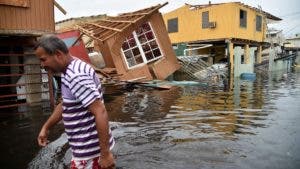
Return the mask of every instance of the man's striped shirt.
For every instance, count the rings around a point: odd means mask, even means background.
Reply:
[[[69,143],[72,149],[73,159],[78,160],[85,160],[94,158],[100,156],[100,147],[99,140],[96,128],[95,118],[93,114],[88,111],[88,106],[92,103],[97,99],[100,99],[103,103],[103,94],[100,81],[92,67],[84,62],[78,59],[74,59],[68,66],[65,72],[66,73],[62,73],[61,80],[62,84],[61,87],[63,102],[63,120],[66,134],[67,134]],[[111,133],[111,130],[109,130],[110,140],[109,139],[110,148],[114,147],[114,140]]]

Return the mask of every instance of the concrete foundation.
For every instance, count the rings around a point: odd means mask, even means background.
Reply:
[[[300,51],[299,51],[295,54],[297,54],[295,61],[296,66],[297,65],[300,65]]]
[[[246,50],[245,50],[240,46],[236,46],[234,49],[234,77],[238,77],[243,73],[254,73],[254,52],[256,48],[252,48],[246,47]],[[244,61],[242,64],[242,57],[244,57]],[[248,53],[245,53],[246,52]]]
[[[31,93],[26,96],[26,102],[28,103],[32,103],[41,102],[42,89],[41,86],[42,79],[41,78],[41,74],[37,74],[42,72],[41,71],[40,65],[27,65],[25,66],[24,67],[24,73],[30,75],[24,75],[25,77],[25,83],[30,83],[25,86],[26,90],[26,93]],[[36,56],[34,55],[26,55],[26,57],[24,57],[24,63],[27,64],[39,64],[40,62]],[[23,53],[32,53],[35,51],[29,50]],[[40,83],[38,84],[29,84],[31,83]]]
[[[271,71],[285,70],[289,71],[291,69],[292,65],[292,59],[288,59],[284,60],[278,60],[274,61],[272,67]]]

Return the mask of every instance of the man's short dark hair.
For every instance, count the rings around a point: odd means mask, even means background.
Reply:
[[[55,35],[51,35],[47,34],[49,35],[43,35],[38,41],[35,47],[36,50],[39,47],[43,48],[45,51],[47,53],[51,55],[55,54],[57,51],[58,50],[64,53],[64,54],[68,54],[69,52],[68,48],[64,42],[56,36]]]

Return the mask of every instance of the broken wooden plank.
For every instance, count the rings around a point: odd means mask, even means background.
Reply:
[[[93,41],[93,39],[89,37],[90,38],[85,44],[86,47],[90,45]]]
[[[136,16],[147,15],[150,13],[130,13],[126,14],[122,14],[117,17],[127,17]]]
[[[3,5],[15,6],[20,7],[30,7],[30,0],[0,0],[0,4]]]
[[[145,76],[141,77],[140,77],[128,80],[122,81],[125,82],[134,82],[144,79],[148,78]]]
[[[58,3],[55,1],[54,0],[54,4],[65,16],[67,14],[66,10]]]
[[[119,29],[118,29],[105,26],[99,25],[100,24],[91,23],[87,23],[87,24],[96,26],[97,27],[103,28],[106,29],[113,30],[119,32],[123,31]]]
[[[92,31],[88,31],[82,27],[78,25],[76,25],[76,27],[79,31],[83,33],[87,36],[88,36],[93,39],[99,40],[99,41],[103,42],[103,40],[94,36],[93,37],[93,32]]]
[[[110,78],[110,75],[109,75],[102,70],[97,68],[94,66],[90,64],[90,66],[94,69],[96,73],[99,73],[103,76],[107,78]]]
[[[133,23],[133,21],[123,20],[115,20],[103,19],[98,20],[100,21],[109,22],[122,23]]]
[[[147,84],[137,84],[145,87],[150,87],[156,89],[164,90],[168,90],[172,88],[174,86],[170,85],[162,84],[164,85],[149,83]]]
[[[104,68],[101,70],[108,74],[112,74],[117,73],[116,68],[111,68],[108,67]]]
[[[116,35],[117,33],[118,32],[114,32],[114,33],[104,38],[104,40],[106,40]]]
[[[84,34],[82,32],[80,35],[71,46],[72,47],[81,39]]]

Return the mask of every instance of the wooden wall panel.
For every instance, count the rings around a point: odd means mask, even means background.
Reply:
[[[94,41],[94,47],[96,51],[100,51],[103,57],[106,67],[113,68],[115,67],[115,65],[113,61],[111,51],[110,53],[109,47],[107,42],[103,43],[102,42]]]
[[[45,33],[54,32],[55,27],[54,16],[54,0],[40,1],[42,0],[30,0],[30,6],[27,8],[16,7],[14,6],[0,5],[0,34],[40,34]]]
[[[172,74],[181,67],[180,66],[179,64],[174,64],[170,62],[170,61],[165,58],[162,59],[156,62],[152,65],[152,69],[157,79],[163,80],[165,79]]]
[[[152,66],[152,68],[155,74],[158,79],[164,79],[173,73],[180,68],[180,64],[179,64],[172,46],[168,33],[164,24],[164,22],[160,13],[155,13],[150,19],[150,23],[156,36],[159,45],[164,58],[155,62]]]
[[[115,67],[118,73],[124,75],[120,78],[123,80],[127,80],[144,77],[146,78],[142,80],[151,80],[154,78],[150,71],[149,65],[143,65],[143,66],[130,69],[127,68],[124,57],[122,56],[121,49],[122,44],[126,37],[128,36],[141,25],[146,22],[150,22],[157,39],[157,41],[163,54],[164,58],[162,61],[156,61],[157,63],[156,65],[150,64],[154,68],[153,70],[158,79],[164,79],[180,68],[180,66],[175,55],[175,53],[172,48],[171,42],[169,38],[165,27],[164,22],[160,13],[157,13],[151,16],[148,16],[140,20],[134,24],[128,27],[120,33],[115,35],[105,42],[104,48],[109,48],[110,52],[106,51],[104,55],[110,54]],[[102,51],[105,51],[103,48]]]
[[[148,65],[145,65],[134,69],[131,69],[123,73],[123,76],[121,76],[121,80],[129,80],[133,79],[145,77],[142,79],[141,80],[143,81],[152,80],[153,78],[149,70]]]
[[[23,7],[29,7],[30,5],[30,0],[0,0],[0,6],[1,4],[6,5],[14,6]]]

